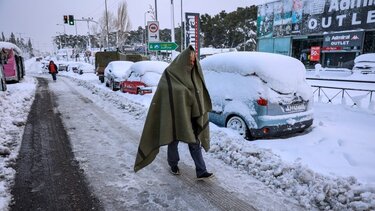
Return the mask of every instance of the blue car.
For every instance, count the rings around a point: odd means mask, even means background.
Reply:
[[[207,88],[211,97],[213,108],[209,115],[210,121],[219,126],[235,129],[243,137],[249,139],[278,136],[302,131],[311,126],[313,122],[313,93],[311,88],[307,83],[305,79],[305,74],[306,70],[303,64],[298,60],[291,57],[277,54],[257,52],[232,52],[212,55],[202,60],[201,64],[205,79]]]

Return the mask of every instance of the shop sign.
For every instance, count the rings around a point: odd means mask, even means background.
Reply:
[[[199,59],[200,53],[200,45],[199,41],[200,27],[200,22],[199,13],[185,13],[186,25],[185,31],[186,41],[186,46],[184,47],[188,47],[190,44],[193,48],[194,47],[196,53]]]
[[[323,32],[328,32],[355,30],[360,28],[363,29],[375,29],[375,0],[281,0],[278,1],[258,6],[257,29],[258,38],[283,36],[292,35],[299,35],[320,34]]]
[[[336,51],[344,49],[340,46],[330,46],[328,47],[322,47],[322,51]]]
[[[310,52],[310,61],[320,61],[320,48],[321,50],[320,46],[312,46]]]
[[[362,31],[360,32],[354,32],[336,33],[324,35],[323,46],[324,47],[352,47],[357,46],[355,47],[361,48],[362,46],[364,36],[364,32]]]

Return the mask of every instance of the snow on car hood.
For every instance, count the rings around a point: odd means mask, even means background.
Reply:
[[[374,62],[375,64],[375,53],[369,53],[367,54],[363,54],[355,58],[354,62],[356,63],[363,62]]]
[[[236,73],[244,76],[249,75],[256,75],[264,81],[269,87],[278,92],[287,94],[290,93],[299,93],[302,98],[307,99],[312,96],[311,89],[307,84],[305,78],[306,69],[300,61],[291,57],[278,54],[259,52],[231,52],[227,53],[223,53],[210,56],[202,60],[201,63],[202,69],[205,71]]]

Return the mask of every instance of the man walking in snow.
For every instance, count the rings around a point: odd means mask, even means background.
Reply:
[[[52,75],[53,81],[56,81],[56,75],[58,72],[56,64],[51,60],[48,67],[49,73]]]
[[[152,100],[144,127],[139,146],[134,168],[136,172],[151,163],[155,158],[159,151],[160,146],[168,145],[168,162],[172,174],[177,175],[181,173],[178,167],[179,156],[177,148],[179,141],[186,142],[189,146],[189,150],[196,167],[196,174],[198,179],[208,178],[214,175],[207,172],[204,160],[202,154],[201,147],[208,151],[210,147],[208,113],[212,107],[210,97],[206,88],[202,71],[199,62],[196,58],[194,48],[190,46],[177,56],[164,72],[160,80],[155,94]]]

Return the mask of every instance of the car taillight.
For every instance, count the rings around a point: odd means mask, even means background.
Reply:
[[[267,100],[261,97],[257,100],[257,104],[261,106],[267,106],[268,102]]]
[[[264,134],[268,134],[269,132],[269,128],[263,128],[263,130],[262,130]]]

